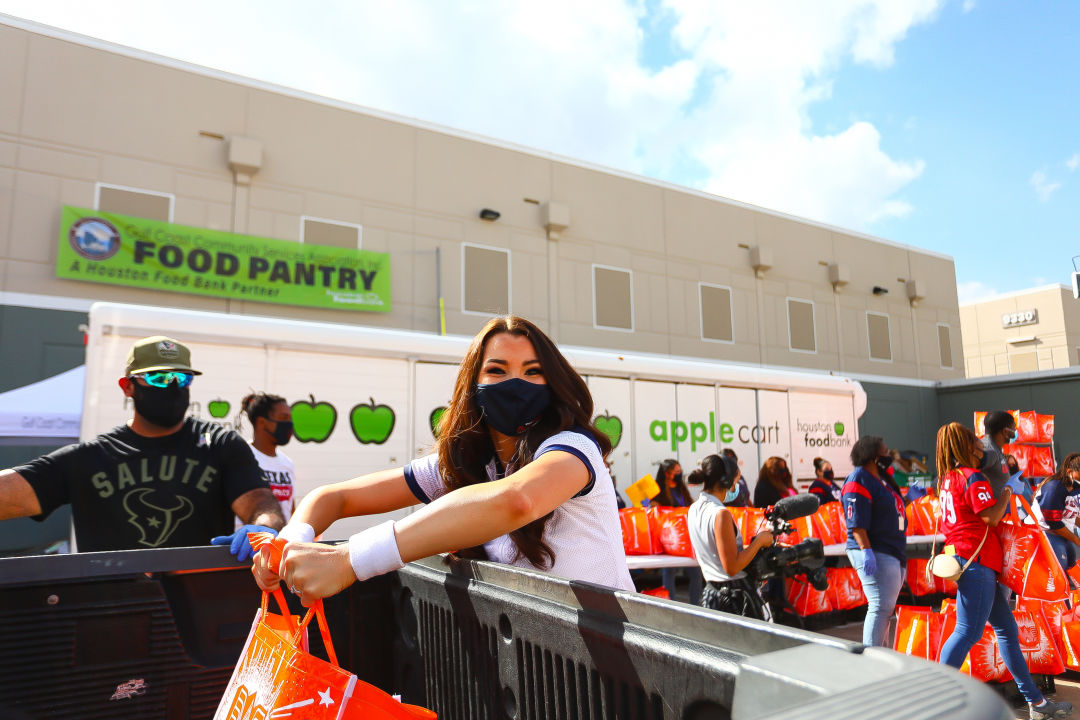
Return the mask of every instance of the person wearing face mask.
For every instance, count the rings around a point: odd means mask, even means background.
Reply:
[[[475,337],[461,364],[448,408],[442,418],[434,453],[399,467],[316,488],[305,496],[280,536],[288,540],[277,575],[263,554],[256,555],[252,570],[259,587],[271,591],[282,581],[307,604],[340,591],[352,583],[395,570],[407,562],[442,553],[515,565],[628,591],[635,590],[626,564],[613,484],[604,461],[611,449],[609,438],[592,423],[593,403],[587,385],[547,336],[530,321],[514,316],[492,318]],[[333,546],[310,542],[338,518],[384,513],[421,503],[425,506],[401,519],[383,522],[352,536],[347,543]]]
[[[295,507],[294,491],[296,472],[294,461],[280,448],[289,443],[293,436],[292,410],[284,397],[266,393],[251,393],[241,400],[242,412],[247,416],[253,427],[253,436],[250,445],[265,480],[281,505],[284,518],[287,523]]]
[[[71,503],[77,549],[83,552],[206,545],[214,535],[222,535],[241,561],[252,555],[245,532],[232,533],[234,516],[241,518],[248,529],[275,531],[285,525],[279,504],[263,479],[250,449],[238,434],[212,422],[187,417],[190,387],[198,371],[192,368],[189,348],[170,338],[156,335],[134,342],[119,384],[124,396],[133,400],[134,412],[130,421],[87,442],[70,445],[15,468],[0,472],[0,519],[30,516],[42,520],[60,505]]]
[[[1063,568],[1067,570],[1077,563],[1080,540],[1075,533],[1080,512],[1080,454],[1073,453],[1066,456],[1060,465],[1058,471],[1043,481],[1039,486],[1035,494],[1041,513],[1039,522]]]
[[[846,478],[841,494],[848,534],[846,548],[850,563],[856,570],[868,602],[863,631],[863,644],[867,646],[889,646],[888,638],[889,622],[906,575],[906,518],[902,493],[889,472],[893,461],[882,438],[875,436],[863,436],[855,442],[849,455],[855,469]]]
[[[691,472],[690,481],[703,484],[703,490],[688,512],[688,526],[690,539],[698,562],[706,581],[701,600],[702,606],[709,608],[764,620],[761,599],[743,571],[749,565],[760,550],[773,544],[773,535],[767,530],[755,535],[746,547],[727,504],[735,501],[739,493],[737,464],[733,459],[710,454],[702,460],[700,467]]]
[[[649,501],[650,506],[679,507],[689,507],[693,499],[685,481],[680,463],[674,459],[666,459],[659,464],[656,477],[661,492]],[[676,586],[676,576],[684,571],[688,578],[688,595],[690,604],[699,605],[703,584],[703,580],[701,572],[692,568],[685,569],[666,567],[661,571],[662,583],[671,598],[675,598]]]
[[[1017,434],[1015,420],[1011,413],[1003,410],[994,410],[987,413],[984,419],[984,427],[985,435],[981,441],[983,452],[982,463],[979,469],[988,481],[995,496],[999,496],[1003,487],[1008,483],[1010,475],[1004,452],[1002,447],[1015,441]]]
[[[723,457],[731,459],[734,462],[737,469],[737,479],[738,493],[732,501],[723,503],[728,507],[746,507],[750,505],[750,492],[746,481],[739,468],[738,456],[732,448],[725,448],[722,452]]]
[[[831,463],[820,457],[816,457],[813,461],[816,477],[807,492],[817,496],[820,504],[841,501],[841,488],[834,480],[834,473]]]

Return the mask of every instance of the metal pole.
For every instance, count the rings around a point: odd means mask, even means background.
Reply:
[[[438,315],[440,331],[440,335],[446,336],[445,305],[441,287],[441,249],[436,246],[435,252],[436,291],[438,300]]]

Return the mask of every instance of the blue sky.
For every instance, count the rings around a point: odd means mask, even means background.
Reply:
[[[301,5],[285,0],[173,3],[0,0],[2,12],[175,58],[648,176],[954,256],[961,301],[1053,282],[1068,283],[1072,256],[1080,253],[1080,102],[1075,99],[1080,3],[1063,0],[1034,3],[976,0],[766,0],[749,3],[717,0],[550,0],[546,2],[401,0],[393,3],[321,0]]]

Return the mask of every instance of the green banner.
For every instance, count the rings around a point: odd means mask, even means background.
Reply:
[[[63,207],[56,271],[57,277],[78,280],[253,301],[335,309],[388,312],[391,308],[389,254],[317,245],[222,232],[67,206]]]

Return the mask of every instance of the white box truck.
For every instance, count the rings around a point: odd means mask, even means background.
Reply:
[[[80,435],[85,440],[128,420],[131,410],[117,385],[134,339],[163,333],[189,345],[195,367],[204,372],[191,387],[191,414],[237,428],[250,440],[250,424],[240,422],[239,400],[250,391],[265,391],[284,396],[292,405],[297,438],[284,449],[297,465],[297,498],[319,485],[402,464],[431,451],[434,443],[433,420],[448,402],[460,361],[472,338],[357,326],[96,302],[89,312],[85,390]],[[857,422],[866,407],[866,395],[857,381],[832,375],[565,346],[562,352],[585,378],[593,396],[598,425],[611,437],[614,449],[610,457],[619,490],[655,469],[664,458],[677,458],[687,474],[706,455],[733,447],[752,491],[761,462],[772,455],[787,459],[797,479],[813,478],[812,459],[819,455],[831,461],[839,477],[850,471],[849,450],[857,435]],[[324,537],[340,539],[375,522],[376,518],[339,520]]]

